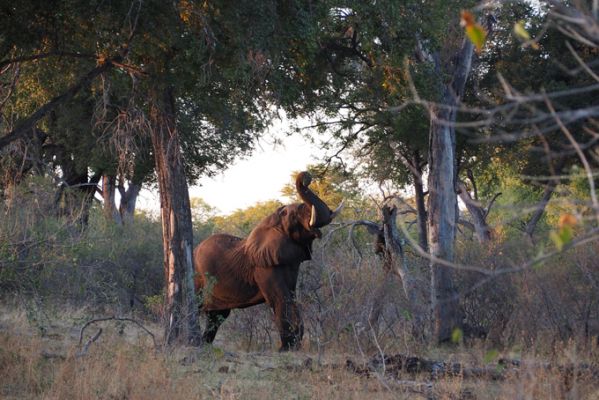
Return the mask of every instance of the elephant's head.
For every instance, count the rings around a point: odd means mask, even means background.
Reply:
[[[320,234],[319,228],[328,225],[339,213],[343,207],[343,202],[333,212],[309,187],[313,177],[307,172],[301,172],[296,179],[296,189],[304,204],[298,205],[299,222],[306,231],[312,232],[319,236]]]
[[[289,205],[281,207],[273,214],[266,218],[251,232],[246,241],[246,250],[254,256],[257,264],[268,265],[284,264],[296,261],[300,262],[309,258],[308,251],[314,239],[321,236],[320,228],[329,224],[339,213],[343,207],[343,203],[333,211],[309,188],[312,178],[308,172],[301,172],[296,179],[296,188],[303,203]]]

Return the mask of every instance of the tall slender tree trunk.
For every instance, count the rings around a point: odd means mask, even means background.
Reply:
[[[550,200],[556,188],[558,183],[557,179],[548,182],[545,187],[542,197],[540,201],[528,222],[525,227],[525,232],[527,236],[531,239],[533,238],[534,231],[544,212],[546,207]]]
[[[418,149],[415,149],[410,154],[399,151],[398,150],[397,155],[401,161],[411,174],[414,184],[417,219],[418,239],[419,245],[424,251],[428,251],[427,224],[427,214],[425,204],[425,195],[423,181],[423,166],[420,153]]]
[[[104,174],[102,177],[102,186],[103,208],[103,213],[107,221],[111,221],[116,223],[121,226],[122,223],[121,216],[117,209],[116,210],[115,195],[116,190],[115,183],[115,177]]]
[[[151,133],[160,193],[162,226],[163,230],[164,270],[166,287],[165,302],[165,343],[170,344],[175,338],[180,338],[191,344],[198,345],[201,339],[198,315],[198,308],[194,290],[193,277],[194,273],[192,255],[193,238],[189,194],[183,166],[176,121],[174,93],[171,88],[157,85],[152,94],[150,116],[152,127]]]
[[[431,272],[431,293],[432,339],[441,342],[451,340],[453,330],[461,327],[461,320],[457,290],[453,282],[453,270],[434,259],[440,259],[450,262],[454,262],[454,252],[457,212],[456,178],[457,173],[455,126],[457,110],[471,66],[473,47],[470,41],[465,39],[453,62],[446,61],[442,66],[437,56],[436,65],[440,82],[447,74],[452,80],[440,84],[440,103],[431,107],[429,111],[431,116],[429,138],[428,222],[429,236],[429,252],[432,256],[430,264]],[[454,64],[453,68],[447,66]]]
[[[412,162],[414,166],[415,171],[413,174],[416,207],[417,213],[417,219],[419,244],[423,251],[428,251],[428,244],[427,213],[425,203],[425,195],[423,182],[421,161],[419,151],[415,150],[413,154]]]

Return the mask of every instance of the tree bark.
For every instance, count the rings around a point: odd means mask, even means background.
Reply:
[[[79,187],[81,193],[83,194],[80,212],[78,219],[80,224],[83,229],[87,227],[89,222],[89,212],[91,208],[98,186],[101,176],[100,174],[96,174],[89,178],[89,182],[86,174],[84,178],[82,178],[82,182]]]
[[[556,188],[558,183],[557,179],[548,182],[545,187],[542,198],[529,221],[525,227],[525,232],[528,237],[532,239],[535,230],[537,225],[543,214],[545,209],[551,198]]]
[[[170,344],[175,339],[182,339],[190,344],[199,345],[201,339],[198,315],[198,307],[195,295],[193,278],[194,274],[193,263],[193,238],[189,194],[183,166],[175,115],[175,102],[173,90],[169,87],[156,85],[153,90],[151,102],[150,119],[152,126],[151,135],[154,152],[161,204],[161,216],[163,232],[164,268],[166,289],[165,300],[165,343]]]
[[[418,238],[419,246],[426,252],[428,249],[427,214],[425,204],[425,195],[423,181],[423,166],[419,150],[412,150],[411,156],[408,156],[401,151],[397,151],[397,155],[401,161],[411,174],[414,184],[417,219]]]
[[[137,183],[130,181],[128,185],[126,190],[123,185],[119,185],[118,187],[121,197],[119,205],[119,213],[123,224],[132,224],[134,220],[134,216],[136,207],[136,203],[140,190],[141,192],[142,185],[141,183]]]
[[[421,163],[419,151],[417,150],[414,152],[412,161],[416,172],[413,175],[417,216],[418,232],[419,244],[423,251],[428,251],[427,213],[425,203],[425,195],[422,174],[423,173]]]
[[[429,110],[431,116],[429,138],[428,224],[429,234],[429,252],[432,256],[430,264],[431,272],[431,291],[432,339],[441,342],[450,341],[453,331],[461,326],[461,319],[457,291],[453,281],[453,273],[452,269],[435,261],[435,257],[453,263],[457,212],[456,181],[457,174],[455,124],[457,114],[456,108],[459,104],[471,66],[473,51],[472,43],[466,39],[455,59],[455,67],[448,71],[447,65],[442,66],[437,56],[436,67],[439,81],[443,81],[443,75],[449,74],[451,81],[440,83],[441,103],[431,106]]]
[[[397,208],[386,205],[382,207],[383,221],[383,231],[385,242],[385,250],[384,255],[386,264],[388,269],[393,271],[400,277],[404,293],[408,301],[409,306],[413,319],[413,333],[417,338],[424,339],[426,328],[426,312],[419,295],[421,292],[414,275],[414,271],[409,268],[405,258],[400,238],[399,231],[396,224],[397,212]]]
[[[115,177],[104,174],[102,177],[102,188],[103,208],[103,212],[104,216],[107,221],[114,222],[119,225],[123,224],[122,223],[121,216],[116,208],[115,197]]]
[[[468,190],[463,182],[458,182],[459,195],[466,207],[472,218],[475,233],[477,238],[480,243],[488,243],[491,239],[491,230],[486,221],[486,214],[484,208],[475,200],[471,196]]]

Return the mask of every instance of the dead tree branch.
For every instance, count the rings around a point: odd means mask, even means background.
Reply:
[[[86,328],[91,325],[95,323],[109,321],[114,321],[129,322],[134,324],[151,337],[154,346],[157,350],[158,346],[154,334],[149,330],[140,322],[132,318],[124,317],[111,316],[107,317],[93,319],[85,323],[80,330],[79,341],[79,346],[81,347],[83,340],[83,335]],[[85,346],[89,347],[90,342]],[[101,333],[100,331],[97,335],[98,337]],[[91,342],[93,343],[97,338]]]
[[[79,352],[77,352],[76,357],[82,357],[86,355],[92,343],[93,343],[99,338],[103,331],[101,327],[96,334],[91,338],[90,338]],[[81,346],[81,341],[80,344]]]

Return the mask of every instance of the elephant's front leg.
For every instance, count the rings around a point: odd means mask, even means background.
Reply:
[[[277,327],[280,333],[281,341],[281,346],[280,351],[296,350],[300,348],[303,335],[303,324],[298,306],[293,298],[289,299],[286,299],[279,303],[273,305],[274,314]]]
[[[279,267],[259,269],[255,275],[256,281],[267,303],[272,307],[275,317],[275,322],[279,331],[281,339],[281,347],[279,351],[296,350],[300,347],[303,336],[303,324],[298,306],[295,301],[294,291],[289,288],[287,280],[286,271]]]

